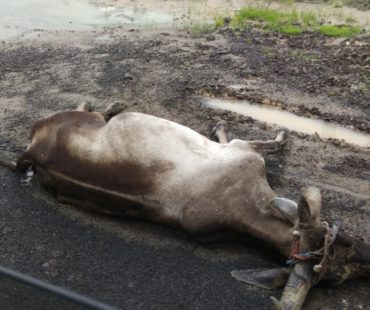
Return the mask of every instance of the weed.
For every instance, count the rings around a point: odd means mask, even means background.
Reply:
[[[190,25],[190,33],[195,36],[204,34],[209,33],[215,30],[215,26],[207,23],[203,23],[197,22]]]
[[[312,62],[316,62],[319,60],[319,56],[317,54],[311,53],[306,52],[301,50],[293,50],[287,55],[290,57],[295,59],[299,59],[305,61]]]
[[[365,93],[368,91],[368,88],[366,84],[364,83],[359,83],[359,86],[358,87],[360,92]]]
[[[355,18],[351,17],[347,17],[345,20],[346,24],[353,24],[357,23],[357,20]]]
[[[223,17],[219,16],[217,16],[215,17],[215,21],[214,25],[215,29],[217,29],[221,28],[225,25],[225,21]]]
[[[259,0],[256,5],[259,9],[268,9],[272,3],[274,1],[272,0]]]
[[[365,74],[364,74],[360,77],[360,81],[361,80],[364,82],[370,82],[370,73],[369,75]]]
[[[302,33],[303,31],[303,29],[301,27],[292,25],[287,25],[289,26],[283,26],[279,28],[280,32],[285,34],[292,35],[298,35]]]
[[[301,12],[301,19],[304,26],[308,27],[312,27],[317,25],[318,23],[318,19],[315,13],[313,12],[309,11],[307,12]]]
[[[327,36],[334,37],[348,37],[356,35],[361,33],[363,29],[359,26],[348,26],[328,25],[323,25],[319,27],[318,26],[318,31],[323,34]]]
[[[273,50],[275,49],[264,47],[266,48],[262,48],[261,51],[263,55],[269,58],[271,58],[277,56],[277,51]]]
[[[294,8],[290,14],[286,14],[285,19],[282,20],[283,23],[287,24],[287,26],[294,25],[298,25],[300,20],[299,17],[299,15],[295,9]]]

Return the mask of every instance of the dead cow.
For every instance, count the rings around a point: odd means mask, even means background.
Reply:
[[[3,165],[23,171],[31,166],[44,186],[54,192],[58,199],[65,202],[99,211],[122,216],[149,220],[182,229],[190,233],[200,236],[231,232],[242,233],[246,239],[257,240],[268,248],[276,250],[292,261],[290,267],[265,271],[250,270],[233,272],[233,277],[248,283],[267,288],[285,287],[281,300],[274,302],[279,309],[300,309],[310,288],[322,279],[337,283],[356,276],[370,276],[370,244],[355,240],[320,220],[321,198],[319,189],[311,187],[302,189],[298,204],[287,199],[277,197],[266,180],[264,159],[261,154],[277,151],[283,146],[288,136],[283,131],[272,141],[251,141],[233,140],[229,143],[225,124],[221,122],[215,128],[215,134],[220,143],[214,142],[188,128],[170,121],[139,113],[121,113],[120,106],[112,105],[103,113],[90,112],[88,104],[82,104],[76,111],[62,112],[37,121],[32,127],[30,144],[16,163],[0,161]]]

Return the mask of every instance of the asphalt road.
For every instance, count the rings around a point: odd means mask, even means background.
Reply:
[[[274,266],[266,258],[243,246],[228,244],[202,245],[179,233],[158,225],[142,222],[122,220],[82,213],[71,209],[72,207],[60,205],[33,181],[27,185],[22,183],[22,176],[0,168],[0,182],[2,189],[0,204],[0,219],[1,237],[0,258],[3,265],[75,291],[123,309],[247,309],[249,304],[262,309],[268,308],[270,292],[247,287],[230,277],[230,271],[242,268],[255,268],[263,266]]]

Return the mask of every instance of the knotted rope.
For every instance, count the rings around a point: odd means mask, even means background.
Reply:
[[[327,261],[330,259],[329,254],[330,248],[334,242],[336,238],[338,232],[338,228],[335,224],[331,228],[327,222],[323,222],[323,226],[325,230],[323,246],[319,249],[314,251],[304,252],[300,252],[300,234],[298,231],[294,231],[293,236],[293,241],[289,258],[287,262],[288,265],[292,266],[300,262],[310,260],[320,260],[320,262],[314,266],[314,272],[321,273],[325,271],[327,266]]]

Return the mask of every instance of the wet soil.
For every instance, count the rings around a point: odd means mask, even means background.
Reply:
[[[250,30],[236,35],[227,29],[195,37],[184,30],[140,30],[121,28],[89,32],[43,32],[35,39],[0,43],[0,151],[18,155],[27,144],[29,128],[35,120],[50,113],[73,109],[83,101],[91,102],[98,110],[115,101],[124,102],[127,111],[145,112],[181,123],[207,136],[217,120],[223,119],[229,123],[234,137],[248,140],[273,138],[279,129],[236,114],[202,107],[195,95],[246,99],[255,104],[269,105],[309,117],[322,119],[370,134],[370,66],[369,51],[370,37],[363,36],[356,39],[336,40],[308,32],[296,38]],[[279,296],[280,292],[259,290],[234,281],[228,273],[234,269],[260,268],[274,265],[273,259],[246,247],[233,244],[203,245],[184,235],[158,225],[117,219],[86,213],[58,203],[33,181],[26,186],[21,176],[0,168],[0,264],[25,272],[125,309],[269,309],[269,295]],[[316,185],[323,191],[323,218],[340,223],[341,229],[370,242],[370,150],[349,145],[335,140],[323,141],[318,137],[291,132],[290,141],[282,153],[266,157],[268,181],[279,195],[296,200],[300,186]],[[369,281],[355,280],[338,287],[321,285],[311,291],[305,309],[370,309]]]

